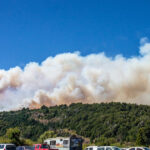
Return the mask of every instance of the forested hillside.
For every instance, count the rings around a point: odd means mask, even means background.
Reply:
[[[18,111],[2,112],[0,114],[0,137],[5,136],[7,129],[12,128],[18,127],[20,129],[22,138],[30,139],[34,141],[38,141],[39,137],[46,131],[53,131],[58,136],[67,136],[70,134],[76,134],[89,138],[92,143],[106,144],[121,143],[136,143],[146,145],[150,144],[150,106],[138,105],[134,104],[116,103],[87,104],[86,104],[76,103],[78,104],[71,104],[70,106],[64,105],[57,106],[51,107],[42,106],[41,109],[37,109],[31,110],[23,108],[23,109]]]

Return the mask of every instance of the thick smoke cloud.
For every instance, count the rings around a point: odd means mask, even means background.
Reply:
[[[12,68],[8,70],[0,70],[0,110],[8,110],[17,109],[23,107],[37,108],[43,105],[51,106],[63,104],[69,104],[78,102],[87,103],[91,103],[112,102],[110,101],[118,102],[122,102],[142,104],[150,104],[150,44],[147,38],[142,38],[140,43],[141,45],[139,49],[140,53],[138,57],[126,58],[118,54],[115,58],[109,58],[103,53],[97,54],[93,54],[86,56],[82,56],[78,53],[68,53],[60,54],[54,57],[49,57],[44,61],[40,64],[33,62],[28,64],[22,69],[19,67]]]

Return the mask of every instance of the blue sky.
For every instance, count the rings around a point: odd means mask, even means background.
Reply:
[[[1,53],[0,58],[0,69],[7,69],[18,65],[22,67],[27,63],[33,61],[40,62],[49,56],[54,56],[60,53],[80,51],[82,56],[94,53],[99,53],[103,51],[105,52],[107,56],[113,57],[117,54],[121,54],[128,57],[139,55],[139,44],[140,38],[145,37],[150,38],[150,13],[149,9],[150,5],[150,0],[8,0],[10,1],[0,0],[0,49]]]

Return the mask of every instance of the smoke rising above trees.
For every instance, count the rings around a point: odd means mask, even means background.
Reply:
[[[92,54],[85,56],[81,56],[79,52],[71,53],[65,53],[57,55],[54,57],[49,57],[40,64],[35,62],[31,62],[27,64],[23,69],[17,66],[8,70],[0,70],[0,101],[1,105],[0,110],[8,110],[17,109],[23,107],[38,108],[43,105],[50,106],[75,103],[79,102],[86,103],[116,102],[121,102],[143,104],[150,104],[150,44],[147,38],[142,38],[140,42],[139,52],[140,54],[136,57],[126,58],[121,55],[117,55],[116,57],[112,58],[108,57],[103,53],[96,54]]]

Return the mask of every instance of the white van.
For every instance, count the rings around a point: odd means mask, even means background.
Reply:
[[[0,144],[0,150],[16,150],[16,146],[13,144]]]
[[[44,143],[48,144],[49,145],[51,149],[66,150],[82,150],[82,142],[83,142],[82,138],[78,137],[74,135],[73,136],[67,137],[63,137],[49,138],[45,140],[44,139]]]

